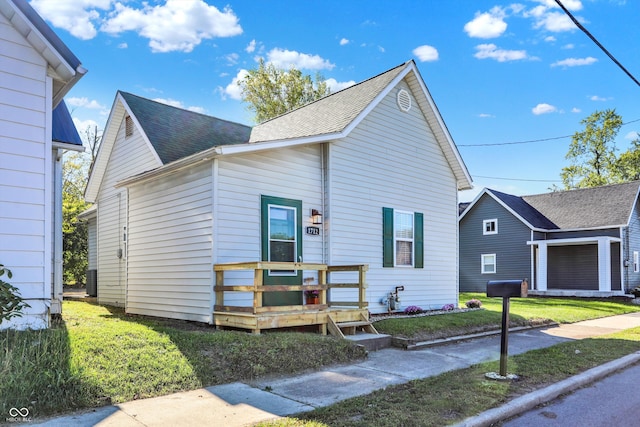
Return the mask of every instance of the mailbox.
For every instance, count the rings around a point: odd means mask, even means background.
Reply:
[[[499,280],[487,281],[486,290],[487,297],[501,297],[505,298],[516,297],[527,297],[528,287],[528,283],[527,278],[523,280]]]

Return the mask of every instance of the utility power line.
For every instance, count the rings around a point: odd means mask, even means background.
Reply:
[[[640,83],[614,56],[577,20],[561,2],[560,0],[554,0],[580,30],[584,32],[606,55],[619,67],[640,87]]]
[[[564,136],[553,137],[547,138],[521,141],[511,142],[493,143],[471,144],[456,144],[457,147],[474,147],[497,146],[525,144],[543,142],[554,140],[569,138],[574,135],[566,135]],[[621,125],[622,126],[636,122],[640,122],[640,119],[636,119],[631,121],[626,122]]]

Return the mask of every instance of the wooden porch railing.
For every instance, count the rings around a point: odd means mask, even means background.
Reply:
[[[325,264],[309,263],[290,263],[257,261],[247,262],[216,264],[213,268],[216,275],[214,316],[216,325],[221,326],[228,326],[245,327],[258,333],[261,328],[259,316],[262,320],[266,315],[271,319],[261,323],[283,327],[319,324],[323,325],[323,333],[326,333],[327,316],[318,316],[318,313],[325,313],[334,308],[365,310],[368,306],[366,299],[366,275],[368,265],[329,266]],[[263,285],[264,270],[296,270],[313,271],[317,273],[318,283],[311,285]],[[268,292],[309,291],[314,290],[319,291],[319,303],[279,306],[263,306],[263,293]],[[225,273],[240,270],[253,270],[253,284],[239,285],[226,285],[225,280]],[[252,304],[247,306],[225,305],[225,296],[226,292],[249,292],[253,294]],[[349,289],[357,289],[357,299],[349,301],[331,301],[328,296],[328,291],[332,289]],[[358,277],[356,282],[348,283],[327,283],[331,272],[357,272]],[[224,317],[227,321],[217,318]]]

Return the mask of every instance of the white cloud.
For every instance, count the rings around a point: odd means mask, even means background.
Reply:
[[[78,133],[84,142],[86,134],[87,128],[92,130],[97,127],[100,132],[100,125],[92,119],[84,120],[80,120],[75,117],[72,119]]]
[[[547,42],[555,42],[556,40],[557,39],[553,36],[548,36],[544,38],[544,41]]]
[[[636,131],[631,131],[624,136],[624,139],[630,140],[634,140],[639,138],[640,136],[640,134]]]
[[[570,50],[575,48],[575,45],[571,43],[569,43],[567,44],[563,46],[562,45],[562,49]]]
[[[415,56],[422,62],[426,62],[437,61],[439,57],[439,54],[436,48],[428,45],[423,45],[416,48],[412,51]]]
[[[126,49],[128,48],[128,44],[125,42],[123,42],[117,45],[119,46],[116,46],[120,49]]]
[[[255,51],[256,47],[256,41],[254,38],[247,46],[244,50],[248,53],[252,53]]]
[[[573,11],[577,11],[582,9],[582,5],[581,0],[563,0],[562,3],[568,10]],[[536,0],[548,8],[560,8],[554,0]]]
[[[581,113],[582,111],[582,110],[576,107],[573,107],[571,110],[572,113]]]
[[[195,106],[185,107],[184,103],[181,101],[170,99],[159,98],[155,98],[154,101],[158,102],[175,107],[203,114],[206,110],[204,108]]]
[[[226,8],[222,11],[213,6],[209,5],[202,0],[167,0],[165,5],[151,6],[147,3],[140,9],[135,9],[119,3],[115,3],[115,10],[101,28],[105,33],[118,34],[128,31],[137,31],[141,36],[149,39],[149,45],[153,52],[166,52],[177,51],[190,52],[204,40],[216,37],[229,37],[241,34],[242,30],[238,18],[230,8]]]
[[[330,89],[332,93],[346,88],[352,86],[356,84],[356,82],[352,80],[350,81],[344,82],[340,82],[336,81],[333,77],[328,79],[324,81]]]
[[[612,98],[608,98],[597,96],[598,95],[594,95],[589,98],[591,101],[595,101],[602,102],[610,100]]]
[[[49,20],[55,27],[62,28],[70,32],[74,36],[80,39],[85,40],[94,38],[97,34],[97,30],[94,22],[100,21],[100,10],[108,10],[111,5],[111,0],[58,0],[54,1],[46,0],[33,0],[29,3],[43,18]]]
[[[558,110],[555,106],[545,103],[541,103],[537,105],[532,109],[532,113],[535,115],[547,114],[557,112]]]
[[[481,113],[477,115],[477,117],[482,118],[495,118],[495,116],[491,114],[485,113]]]
[[[489,12],[477,13],[474,19],[466,23],[463,30],[471,37],[482,38],[493,38],[501,36],[507,30],[507,24],[504,20],[505,16],[505,11],[501,8],[496,6]]]
[[[477,51],[474,56],[479,59],[493,59],[502,62],[526,59],[527,58],[527,54],[525,50],[508,50],[500,49],[494,44],[482,44],[475,47]]]
[[[242,100],[242,92],[238,82],[243,79],[248,75],[248,71],[242,68],[234,78],[233,78],[231,83],[221,90],[223,97],[227,96],[235,100]]]
[[[267,61],[279,68],[289,69],[293,66],[298,69],[319,70],[326,69],[331,70],[336,66],[318,55],[313,55],[275,48],[268,52],[267,57]]]
[[[239,59],[239,55],[236,53],[232,53],[225,56],[226,61],[227,59],[228,65],[236,65]]]
[[[95,100],[90,100],[85,97],[71,97],[69,98],[65,98],[65,103],[72,107],[77,107],[75,108],[81,107],[91,109],[104,109],[105,107],[100,104]]]
[[[583,66],[590,65],[598,61],[595,57],[587,57],[585,58],[569,58],[562,60],[556,62],[551,64],[551,67],[561,66],[562,67],[568,67]]]
[[[342,38],[339,43],[342,46],[346,45],[350,43],[350,40],[346,39],[347,38]]]
[[[561,12],[549,12],[538,18],[533,28],[543,28],[546,30],[553,32],[560,32],[573,30],[577,28],[575,25],[567,15]]]

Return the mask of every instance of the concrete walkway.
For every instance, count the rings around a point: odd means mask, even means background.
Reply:
[[[411,351],[392,348],[370,353],[367,360],[354,364],[330,367],[320,371],[289,377],[266,379],[250,383],[233,383],[159,397],[129,402],[52,419],[36,424],[39,420],[32,420],[31,426],[183,426],[216,425],[228,427],[243,426],[332,404],[351,397],[367,394],[387,386],[436,375],[447,371],[465,368],[475,363],[500,359],[500,334],[437,346],[427,346]],[[562,342],[607,334],[634,327],[640,326],[640,312],[571,324],[509,333],[509,356],[535,349],[548,347]],[[498,408],[465,421],[461,425],[487,425],[526,410],[541,403],[539,391],[520,398],[521,402],[505,412]],[[640,359],[640,354],[635,354],[594,372],[582,374],[581,382],[572,383],[567,379],[569,389],[563,389],[564,393],[607,374],[611,369],[620,369]]]

